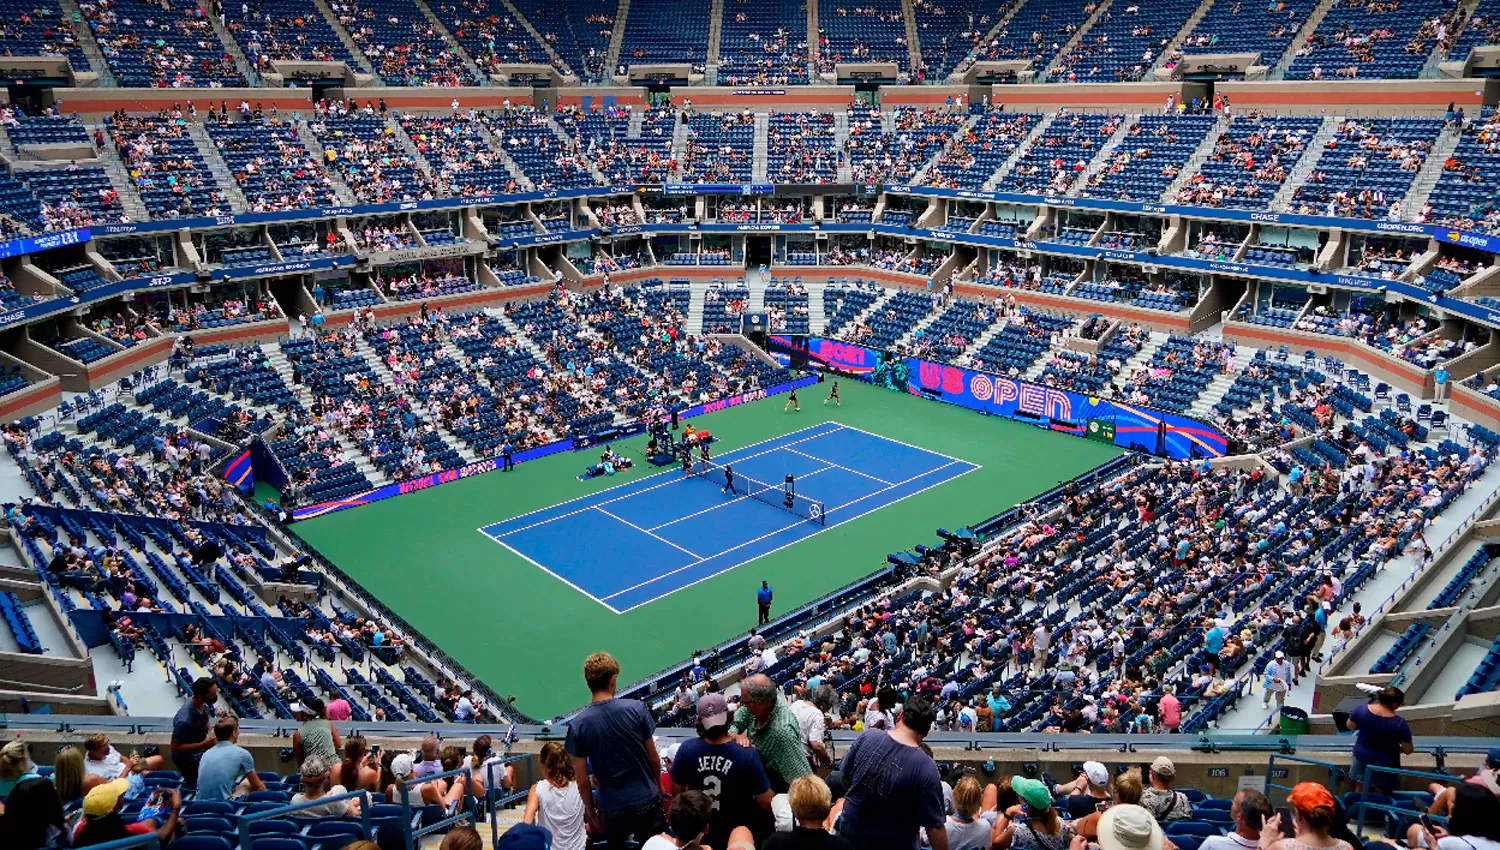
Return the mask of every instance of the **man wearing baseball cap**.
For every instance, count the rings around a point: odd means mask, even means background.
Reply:
[[[1172,785],[1175,780],[1175,765],[1168,757],[1160,756],[1155,759],[1150,766],[1149,777],[1150,787],[1143,791],[1140,805],[1153,815],[1159,823],[1190,819],[1192,815],[1191,803],[1184,793],[1173,790]]]
[[[1277,650],[1273,659],[1267,663],[1264,673],[1263,707],[1269,707],[1271,700],[1275,699],[1278,709],[1284,705],[1287,692],[1293,677],[1292,664],[1287,660],[1284,651]]]
[[[1087,761],[1082,766],[1082,770],[1076,779],[1057,785],[1053,790],[1054,795],[1059,798],[1058,808],[1068,813],[1070,818],[1080,818],[1097,810],[1098,803],[1110,801],[1109,783],[1110,775],[1108,770],[1102,763],[1095,761]]]
[[[671,786],[674,796],[688,790],[702,791],[713,800],[714,808],[704,845],[715,848],[728,847],[730,832],[743,825],[752,831],[758,843],[768,837],[772,830],[770,814],[773,795],[768,777],[756,751],[735,742],[729,732],[730,714],[726,699],[722,693],[706,693],[699,699],[696,709],[698,738],[681,743],[672,762]]]

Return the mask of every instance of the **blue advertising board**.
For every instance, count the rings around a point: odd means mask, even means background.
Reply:
[[[1224,456],[1228,450],[1228,438],[1214,425],[1188,416],[1067,391],[979,371],[913,358],[885,357],[881,352],[856,344],[812,336],[806,343],[810,364],[831,368],[879,386],[1080,437],[1085,436],[1091,421],[1112,424],[1115,444],[1122,448],[1163,454],[1176,459]],[[778,348],[795,347],[797,342],[779,335],[771,341]]]

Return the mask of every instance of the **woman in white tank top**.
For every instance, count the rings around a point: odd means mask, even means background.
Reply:
[[[588,843],[583,805],[575,779],[572,759],[558,742],[547,742],[541,750],[540,759],[545,778],[531,787],[523,817],[523,823],[544,827],[552,833],[552,850],[584,850]]]

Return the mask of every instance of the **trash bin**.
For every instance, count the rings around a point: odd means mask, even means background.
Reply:
[[[1297,735],[1307,733],[1309,728],[1309,718],[1307,712],[1299,708],[1291,706],[1282,706],[1280,710],[1280,734]]]

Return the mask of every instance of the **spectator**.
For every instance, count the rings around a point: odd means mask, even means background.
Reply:
[[[59,794],[50,780],[39,777],[33,777],[18,783],[7,798],[4,813],[0,815],[0,834],[5,836],[6,846],[19,850],[56,850],[70,845]]]
[[[1021,804],[1010,806],[996,822],[993,846],[996,850],[1066,850],[1072,841],[1073,825],[1061,820],[1053,803],[1051,793],[1041,781],[1018,776],[1011,779],[1011,788],[1020,796]],[[1101,823],[1100,833],[1102,838],[1104,831]]]
[[[1072,818],[1076,820],[1096,811],[1099,802],[1110,800],[1109,785],[1110,778],[1108,770],[1102,763],[1095,761],[1085,761],[1082,766],[1082,772],[1071,782],[1059,785],[1053,789],[1054,796],[1062,799],[1060,808]]]
[[[298,817],[338,817],[359,815],[359,804],[357,799],[319,801],[326,797],[335,797],[347,793],[345,785],[331,784],[330,763],[315,755],[307,758],[300,764],[301,790],[290,799],[293,805],[308,803],[316,804],[290,813]]]
[[[1163,689],[1163,695],[1158,702],[1162,724],[1171,734],[1179,732],[1182,718],[1180,701],[1175,695],[1175,687],[1167,684]]]
[[[1145,789],[1142,794],[1140,805],[1149,812],[1161,823],[1191,819],[1191,802],[1185,795],[1172,789],[1172,785],[1175,780],[1175,765],[1168,757],[1162,756],[1155,759],[1150,768],[1149,775],[1150,787]]]
[[[791,831],[777,831],[769,837],[760,850],[854,850],[854,846],[847,838],[829,833],[826,824],[832,808],[832,795],[829,786],[815,774],[808,774],[792,782],[788,795],[788,801],[794,822]]]
[[[584,661],[584,676],[592,701],[569,724],[564,746],[574,761],[574,772],[590,831],[603,836],[611,850],[619,850],[631,837],[641,842],[663,830],[659,777],[661,763],[653,738],[655,727],[647,707],[637,700],[615,698],[620,665],[607,653],[594,653]],[[591,772],[597,785],[598,805],[597,812],[589,780]]]
[[[1138,805],[1114,805],[1104,812],[1100,818],[1098,842],[1101,850],[1161,850],[1166,844],[1162,829],[1149,812]]]
[[[1278,650],[1271,661],[1267,663],[1264,673],[1263,707],[1269,707],[1271,701],[1274,697],[1278,708],[1284,705],[1286,695],[1292,679],[1292,666],[1287,660],[1283,651]]]
[[[51,777],[58,796],[65,805],[81,801],[85,788],[85,777],[84,758],[82,752],[73,746],[65,746],[58,751],[54,759],[54,771]]]
[[[119,812],[125,793],[129,786],[128,780],[118,779],[94,788],[85,796],[82,808],[82,817],[74,831],[72,841],[74,848],[96,845],[154,832],[162,843],[172,840],[178,827],[181,798],[176,789],[164,789],[162,799],[167,816],[159,822],[155,819],[147,819],[126,823]]]
[[[470,771],[469,776],[470,793],[479,797],[492,782],[498,784],[498,789],[513,789],[515,785],[515,770],[513,765],[506,763],[503,756],[494,754],[491,736],[481,735],[476,738],[471,747],[471,754],[466,758],[465,763]]]
[[[774,683],[764,673],[746,677],[740,684],[741,706],[735,713],[730,729],[741,746],[755,746],[772,787],[776,793],[784,793],[795,779],[811,772],[797,720]]]
[[[1230,811],[1236,828],[1227,835],[1208,837],[1200,846],[1200,850],[1255,850],[1258,846],[1263,827],[1272,810],[1270,803],[1263,793],[1252,789],[1245,789],[1237,793],[1233,799]]]
[[[933,723],[933,709],[926,698],[916,694],[908,699],[893,730],[867,730],[855,741],[842,762],[841,777],[847,791],[838,832],[862,850],[909,850],[918,846],[918,830],[926,828],[928,841],[933,850],[948,850],[945,807],[941,780],[935,762],[920,748]]]
[[[950,850],[989,850],[992,832],[997,813],[981,811],[983,796],[978,780],[972,776],[963,776],[953,790],[954,813],[949,815],[945,827],[946,837]]]
[[[331,692],[327,694],[333,698],[326,702],[326,715],[328,720],[334,722],[341,722],[348,721],[352,716],[352,706],[342,695],[336,692]]]
[[[549,741],[543,745],[540,754],[540,761],[544,778],[533,785],[529,793],[522,819],[524,823],[546,828],[552,835],[552,847],[556,850],[583,850],[588,844],[585,816],[579,790],[576,786],[574,762],[563,747],[555,742]]]
[[[673,798],[667,817],[672,832],[653,835],[642,844],[640,850],[695,850],[701,848],[720,850],[702,842],[708,830],[714,804],[705,794],[695,791],[686,791]],[[747,829],[735,830],[724,850],[754,850],[754,844]]]
[[[806,697],[792,702],[790,708],[798,723],[800,735],[811,764],[816,767],[830,767],[832,763],[824,738],[827,726],[827,713],[835,704],[836,696],[831,686],[819,685]]]
[[[483,850],[483,840],[475,827],[467,824],[451,827],[440,843],[438,850]],[[556,846],[555,842],[552,846]]]
[[[112,745],[107,735],[99,732],[85,738],[85,768],[87,772],[85,779],[86,791],[100,784],[120,778],[127,778],[132,772],[160,770],[164,759],[159,755],[141,757],[133,753],[127,760]]]
[[[264,783],[255,770],[253,758],[249,752],[237,744],[238,728],[237,718],[226,716],[218,719],[214,725],[215,745],[202,756],[199,768],[199,784],[194,800],[213,801],[228,801],[248,793],[265,789]]]
[[[1143,792],[1142,778],[1139,768],[1132,768],[1114,777],[1112,784],[1112,805],[1138,805]],[[1102,816],[1102,812],[1096,811],[1074,821],[1075,830],[1089,840],[1097,841],[1099,837],[1099,822]]]
[[[683,742],[674,756],[671,771],[671,789],[674,796],[686,790],[703,791],[713,802],[714,811],[706,839],[707,845],[714,848],[727,846],[730,832],[741,826],[749,828],[759,841],[771,833],[769,814],[773,795],[766,773],[756,752],[735,742],[729,734],[730,715],[726,699],[721,693],[708,693],[697,701],[697,738]]]
[[[1446,828],[1434,826],[1430,831],[1418,823],[1408,829],[1408,847],[1430,850],[1500,850],[1500,799],[1481,784],[1465,783],[1456,787]]]
[[[368,749],[364,737],[354,736],[344,741],[344,757],[338,768],[337,783],[348,789],[379,792],[380,771],[372,764],[371,754]]]
[[[170,747],[172,752],[174,765],[183,776],[185,787],[196,788],[198,782],[199,764],[204,753],[217,744],[216,738],[210,734],[211,723],[215,713],[214,705],[218,697],[217,683],[211,677],[201,677],[193,682],[191,700],[179,708],[174,718]]]
[[[29,757],[26,744],[22,740],[18,739],[8,742],[0,751],[0,801],[4,800],[15,786],[24,780],[36,776]]]
[[[1396,713],[1404,701],[1404,692],[1398,688],[1388,686],[1376,692],[1374,701],[1354,709],[1348,720],[1348,728],[1356,731],[1350,775],[1358,790],[1361,786],[1367,767],[1381,767],[1400,768],[1401,756],[1413,752],[1412,734],[1406,721]],[[1377,791],[1390,788],[1394,780],[1393,774],[1374,773],[1370,790]]]
[[[342,742],[338,732],[328,718],[326,706],[317,697],[311,697],[304,703],[294,703],[289,707],[300,724],[293,736],[293,759],[299,763],[312,756],[318,756],[326,766],[338,762]]]
[[[1318,783],[1304,782],[1295,786],[1287,799],[1294,816],[1294,838],[1283,838],[1281,834],[1281,813],[1273,814],[1266,822],[1259,839],[1259,850],[1352,850],[1350,844],[1329,834],[1335,820],[1336,802],[1330,791]]]
[[[1488,751],[1484,765],[1475,775],[1467,779],[1466,782],[1484,787],[1494,795],[1500,798],[1500,748],[1494,748]],[[1456,787],[1434,783],[1429,786],[1429,792],[1433,795],[1434,801],[1428,812],[1433,814],[1446,816],[1450,814]]]

